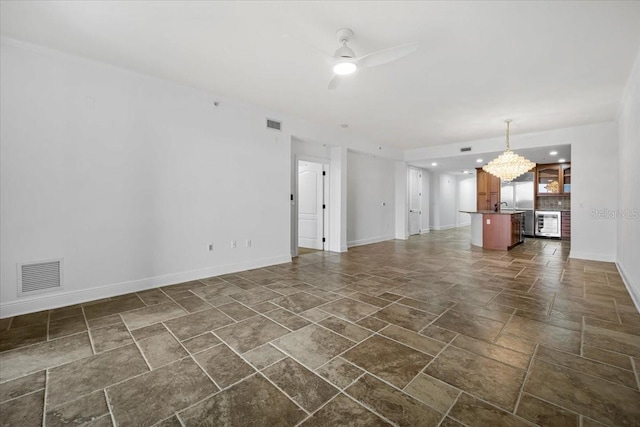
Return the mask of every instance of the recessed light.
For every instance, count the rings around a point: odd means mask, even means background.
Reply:
[[[340,127],[343,128],[348,128],[349,125],[347,124],[341,124]]]
[[[553,156],[557,155],[559,153],[556,151],[551,151],[549,154]]]
[[[464,174],[468,174],[470,172],[466,170],[463,171]]]
[[[437,166],[437,163],[436,162],[432,162],[431,165],[432,166]]]
[[[480,158],[475,161],[478,163],[480,163],[484,160]]]
[[[566,162],[566,159],[562,158],[558,160],[559,163],[563,163]]]

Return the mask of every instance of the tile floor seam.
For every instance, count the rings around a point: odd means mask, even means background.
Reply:
[[[280,387],[276,384],[269,378],[261,372],[257,372],[256,375],[260,375],[261,376],[279,391],[288,399],[292,402],[299,408],[308,416],[304,419],[307,419],[311,415],[309,411],[302,407],[302,405],[298,403],[287,393]],[[304,367],[308,369],[306,366]]]
[[[218,389],[218,390],[215,394],[223,389],[209,374],[200,364],[195,357],[196,353],[191,353],[184,345],[166,325],[162,324],[169,333],[187,353],[187,355],[174,361],[164,365],[162,367],[167,366],[171,364],[184,359],[189,358],[196,364]],[[200,353],[210,349],[210,348],[202,350]],[[212,335],[219,339],[215,334]],[[161,367],[156,368],[157,369]]]
[[[103,390],[106,402],[112,424],[113,427],[118,426],[117,422],[116,421],[115,416],[113,412],[113,406],[111,402],[111,399],[107,390],[106,386]]]
[[[410,348],[423,354],[425,354],[435,359],[434,355],[425,351],[412,346],[412,345],[403,342],[383,334],[380,333],[388,328],[393,327],[397,327],[402,329],[408,332],[411,332],[422,337],[426,339],[433,339],[423,335],[421,335],[416,332],[402,327],[398,325],[393,324],[389,324],[365,339],[365,340],[375,335],[389,340],[397,343],[406,347]],[[440,341],[434,340],[443,344],[447,344]]]
[[[33,390],[18,396],[13,397],[4,401],[0,402],[0,404],[2,404],[15,401],[25,396],[30,395],[35,393],[44,391],[45,389],[45,387],[34,390]],[[33,374],[28,374],[31,375]]]
[[[520,416],[515,414],[504,408],[488,401],[472,393],[465,391],[459,395],[461,396],[465,393],[477,400],[493,408],[495,408],[504,413],[516,418],[520,421],[525,423],[525,424],[533,426],[537,426],[538,425]],[[453,416],[451,418],[463,424],[462,422]],[[553,405],[558,406],[557,403]]]
[[[432,321],[425,326],[416,333],[420,334],[430,326],[434,325],[437,320],[438,320],[448,312],[452,310],[453,308],[457,306],[458,302],[454,302],[454,304],[446,309]],[[441,329],[445,329],[447,328],[443,328]]]
[[[49,310],[47,314],[47,320],[46,325],[47,323],[46,332],[46,341],[48,342],[50,339],[50,332],[51,314],[51,310]]]
[[[524,389],[530,373],[533,362],[539,348],[539,344],[536,344],[533,352],[530,357],[520,389],[514,408],[512,412],[515,415],[518,409],[522,396],[524,393]]]
[[[426,375],[426,370],[429,366],[432,363],[448,348],[451,344],[451,343],[461,334],[457,333],[456,334],[452,340],[444,346],[440,352],[435,356],[433,358],[420,372],[421,373],[425,373]]]
[[[343,391],[340,393],[343,395],[368,411],[373,413],[380,418],[388,423],[393,426],[399,426],[399,424],[380,414],[378,411],[371,407],[367,406],[362,402],[359,401],[347,393]]]
[[[572,409],[567,408],[557,403],[544,398],[525,391],[523,394],[526,395],[530,396],[536,399],[546,403],[552,406],[559,408],[564,411],[568,412],[577,416],[578,417],[583,416],[580,413]]]
[[[637,366],[633,357],[629,356],[633,370],[635,374],[636,382],[636,384],[639,390],[640,390],[640,375],[639,373],[640,367]]]
[[[154,371],[149,361],[142,350],[138,342],[133,336],[129,327],[124,321],[122,318],[125,328],[129,334],[129,336],[135,345],[150,371]],[[125,347],[123,346],[125,345],[121,346],[119,347]],[[149,326],[151,325],[146,325]],[[105,350],[108,351],[110,350]]]
[[[438,427],[442,425],[442,424],[447,418],[452,409],[456,404],[460,397],[464,392],[459,390],[458,394],[453,401],[447,410],[438,424]],[[466,424],[460,423],[462,424],[466,426]]]
[[[88,336],[93,355],[97,354],[96,348],[91,333],[91,329],[89,326],[89,324],[85,314],[84,307],[81,307],[82,314],[85,321],[85,324],[87,328],[86,332]],[[120,316],[120,320],[122,321],[122,319]]]
[[[575,373],[588,376],[588,377],[598,379],[617,386],[623,387],[636,393],[638,393],[638,397],[640,398],[640,390],[633,388],[621,383],[612,381],[606,378],[600,376],[594,375],[588,372],[578,370],[573,368],[569,366],[562,365],[546,359],[538,358],[540,360],[551,365],[562,368],[563,369],[567,369]],[[553,348],[554,350],[558,349]]]
[[[499,339],[502,335],[503,332],[507,326],[511,321],[516,314],[517,310],[518,309],[514,309],[513,313],[511,314],[509,318],[502,326],[500,330],[496,336],[492,341],[493,344],[496,344]]]
[[[373,335],[373,334],[368,336],[365,338],[361,340],[356,342],[354,339],[335,331],[323,325],[318,322],[313,322],[313,324],[339,336],[344,338],[352,342],[355,342],[355,345],[357,345],[364,341]],[[345,319],[335,316],[332,315],[320,321],[320,322],[325,320],[332,316],[337,318],[337,319],[345,321],[350,323],[361,328],[362,328],[362,327],[353,323],[352,323]],[[350,347],[351,348],[354,346]]]

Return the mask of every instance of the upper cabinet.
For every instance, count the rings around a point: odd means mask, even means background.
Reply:
[[[538,196],[555,195],[567,194],[571,192],[571,163],[558,163],[556,164],[538,164],[536,168],[536,192]]]
[[[500,204],[500,190],[501,184],[500,179],[486,172],[481,168],[477,168],[477,211],[488,210],[493,210],[496,204]]]

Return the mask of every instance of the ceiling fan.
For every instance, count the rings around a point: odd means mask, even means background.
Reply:
[[[354,73],[361,68],[377,66],[394,61],[416,51],[418,47],[418,43],[411,43],[381,50],[357,58],[355,53],[347,44],[353,36],[353,30],[346,28],[340,28],[336,34],[340,47],[331,55],[315,47],[305,43],[324,54],[332,65],[334,75],[328,86],[329,90],[335,89],[340,83],[343,77]]]

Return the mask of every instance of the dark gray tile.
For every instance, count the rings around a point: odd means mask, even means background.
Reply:
[[[192,359],[187,358],[142,375],[137,376],[108,388],[107,393],[114,418],[119,425],[150,425],[162,420],[218,391],[218,389]]]
[[[80,425],[98,418],[109,413],[109,411],[103,389],[87,395],[86,395],[62,405],[52,408],[47,407],[46,420],[46,425],[51,427],[75,425]]]
[[[263,374],[301,406],[308,411],[312,412],[316,410],[335,396],[339,390],[290,358],[286,358],[263,370]]]
[[[167,332],[166,327],[161,323],[151,325],[131,331],[131,334],[136,341],[142,340],[153,336]]]
[[[437,426],[443,414],[390,386],[368,374],[366,374],[354,384],[346,389],[346,393],[350,395],[367,407],[371,409],[400,426]]]
[[[270,344],[265,344],[261,346],[254,349],[243,354],[243,357],[253,365],[256,369],[261,370],[270,365],[274,363],[287,357],[287,356],[278,350]]]
[[[188,313],[185,310],[174,302],[168,302],[122,313],[122,318],[129,328],[130,329],[136,329],[156,323],[165,321],[179,317]]]
[[[234,322],[230,318],[218,310],[213,308],[184,316],[164,322],[168,329],[181,341],[191,338],[216,329]]]
[[[256,315],[258,314],[256,312],[237,302],[233,302],[231,303],[218,306],[218,309],[237,321],[240,321]]]
[[[212,347],[221,343],[221,341],[210,332],[203,333],[204,334],[182,341],[183,346],[191,353],[193,354]]]
[[[403,389],[406,393],[437,410],[443,413],[446,413],[459,395],[460,391],[443,382],[425,374],[420,374]]]
[[[347,387],[361,375],[365,372],[364,371],[343,359],[340,356],[319,367],[316,372],[333,384],[343,389]]]
[[[274,299],[272,302],[286,309],[295,313],[300,313],[318,306],[327,302],[328,301],[305,292],[300,292],[295,294],[290,295]]]
[[[432,357],[403,345],[380,336],[373,336],[345,353],[342,357],[357,366],[374,374],[400,388],[402,388],[412,380],[432,359]]]
[[[440,351],[444,348],[445,344],[436,340],[418,334],[414,332],[395,325],[390,325],[378,332],[381,333],[380,334],[413,348],[433,356],[437,355]]]
[[[0,421],[3,426],[30,427],[38,427],[42,425],[44,400],[44,389],[0,404],[0,411],[1,417]]]
[[[280,308],[281,309],[274,310],[264,314],[267,317],[291,330],[296,330],[301,328],[311,323],[309,321],[295,314],[284,309]]]
[[[301,425],[303,427],[349,426],[358,427],[374,427],[391,426],[391,425],[373,413],[344,395],[341,394],[334,399]]]
[[[2,352],[18,348],[37,343],[42,342],[47,340],[47,323],[39,323],[41,324],[29,325],[0,331],[0,352]]]
[[[426,312],[395,303],[394,304],[383,309],[373,314],[373,316],[384,321],[397,325],[410,330],[418,332],[430,323],[437,318],[437,316]]]
[[[331,316],[317,323],[337,333],[350,339],[355,342],[359,342],[370,336],[372,332],[368,330],[342,319]]]
[[[83,332],[87,330],[87,325],[85,321],[84,316],[81,314],[76,316],[68,317],[49,322],[49,339],[53,339],[78,333]]]
[[[284,335],[290,332],[287,329],[262,316],[256,316],[223,328],[216,331],[216,335],[239,353],[243,353]]]
[[[101,328],[90,329],[90,332],[95,350],[98,353],[110,350],[133,342],[130,334],[124,324],[117,324],[115,325],[108,326]]]
[[[640,418],[640,393],[635,390],[603,380],[599,378],[561,367],[536,358],[533,363],[524,390],[534,396],[562,407],[585,415],[606,424],[621,425],[634,425]]]
[[[463,393],[449,412],[449,416],[471,427],[483,427],[487,426],[506,427],[531,427],[529,423],[522,419],[465,393]]]
[[[95,319],[110,315],[117,314],[144,307],[146,306],[139,297],[135,296],[131,297],[123,298],[111,300],[95,304],[85,305],[83,307],[87,320]]]
[[[525,375],[525,371],[510,366],[497,361],[449,346],[425,369],[425,373],[463,390],[468,392],[508,410],[513,412]]]
[[[137,347],[133,344],[122,347],[50,369],[47,385],[47,406],[54,407],[75,399],[79,396],[98,390],[149,370]]]
[[[351,341],[316,325],[312,324],[304,328],[298,330],[276,340],[272,342],[276,347],[292,356],[297,360],[314,369],[351,347],[354,343]]]
[[[2,353],[0,353],[0,382],[19,377],[38,371],[89,356],[93,354],[87,333],[82,333],[58,339]]]
[[[576,414],[544,401],[538,399],[526,393],[523,393],[516,414],[534,423],[542,426],[559,427],[579,427],[579,416]]]
[[[42,389],[45,387],[45,371],[42,371],[29,375],[6,382],[0,384],[0,403]]]
[[[294,426],[306,417],[306,413],[295,404],[274,386],[258,374],[235,385],[179,413],[179,417],[185,425],[190,426],[202,425],[255,426]]]
[[[187,351],[182,347],[168,331],[163,332],[138,341],[138,345],[145,357],[148,363],[152,369],[156,369],[161,366],[168,364],[188,355]]]
[[[348,298],[343,298],[322,306],[322,310],[331,313],[338,317],[354,322],[366,317],[378,311],[378,307],[367,304]]]
[[[194,357],[198,363],[221,388],[225,388],[256,372],[254,369],[230,349],[225,345],[219,345],[196,354]]]

